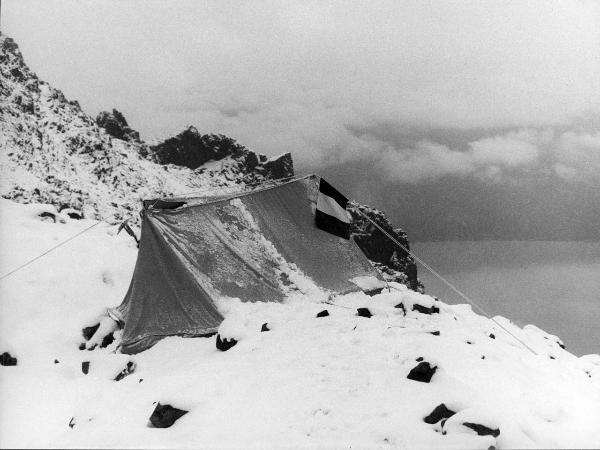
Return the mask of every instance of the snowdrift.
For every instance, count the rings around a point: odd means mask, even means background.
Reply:
[[[358,293],[335,297],[325,304],[321,295],[299,296],[286,303],[242,303],[236,299],[222,299],[217,306],[226,318],[219,331],[223,337],[236,339],[239,343],[224,353],[215,348],[215,337],[188,339],[172,337],[135,356],[114,353],[118,340],[103,350],[79,351],[82,326],[89,325],[105,308],[119,304],[129,284],[137,252],[132,238],[103,223],[0,282],[0,353],[7,351],[18,359],[17,366],[0,366],[0,447],[293,448],[518,448],[600,447],[600,355],[575,356],[563,348],[560,340],[531,325],[521,329],[504,318],[495,319],[539,353],[534,356],[493,322],[472,312],[468,305],[451,306],[393,283],[390,291],[371,297]],[[0,275],[7,272],[96,222],[76,220],[45,205],[21,205],[1,200]],[[158,402],[189,411],[167,429],[149,427],[149,418]],[[423,362],[433,370],[429,382],[407,378]],[[424,421],[441,403],[454,415]],[[368,308],[373,317],[358,317],[357,308]],[[326,309],[330,315],[318,318],[317,314]],[[82,372],[82,362],[87,363],[87,375]],[[260,332],[264,323],[270,331]]]

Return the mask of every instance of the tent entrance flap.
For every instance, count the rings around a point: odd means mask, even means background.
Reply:
[[[345,293],[362,289],[356,279],[370,279],[369,287],[375,284],[374,279],[384,285],[381,277],[353,241],[340,238],[316,227],[314,215],[319,178],[313,176],[271,188],[233,198],[195,205],[192,200],[174,209],[147,209],[143,219],[139,251],[131,286],[118,310],[125,324],[121,349],[126,353],[136,353],[149,347],[164,336],[175,335],[196,336],[215,332],[223,319],[218,309],[218,298],[235,296],[243,301],[283,302],[290,294],[325,292]]]

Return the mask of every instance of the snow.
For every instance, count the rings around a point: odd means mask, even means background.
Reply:
[[[239,343],[225,353],[215,349],[215,338],[167,338],[145,352],[131,356],[115,352],[116,342],[106,349],[80,351],[81,327],[94,324],[107,308],[119,304],[128,287],[136,256],[135,241],[125,234],[116,235],[116,227],[102,223],[0,282],[0,352],[8,351],[19,359],[16,367],[0,367],[0,447],[92,448],[341,448],[518,448],[600,447],[600,355],[588,355],[578,358],[560,347],[558,338],[532,326],[520,328],[501,316],[494,319],[537,352],[535,356],[492,321],[474,313],[468,305],[451,306],[395,283],[373,298],[360,293],[324,298],[319,295],[296,295],[285,303],[244,303],[237,299],[220,299],[218,307],[227,317],[220,330],[223,337],[239,339]],[[70,218],[45,205],[23,205],[1,200],[0,276],[97,222]],[[170,428],[157,429],[147,426],[157,402],[190,411]],[[429,384],[405,378],[420,357],[438,368]],[[443,424],[428,425],[422,420],[441,402],[456,413]],[[463,425],[466,421],[500,429],[499,437],[481,436]],[[136,363],[136,371],[118,382],[113,380],[130,360]],[[439,307],[439,313],[428,315],[413,311],[414,304]],[[369,319],[355,315],[358,307],[368,307],[374,316]],[[57,213],[58,221],[41,220],[40,212]],[[81,363],[89,360],[89,375],[82,374]],[[322,309],[329,310],[329,317],[315,318]],[[270,332],[259,332],[263,323],[268,323]]]

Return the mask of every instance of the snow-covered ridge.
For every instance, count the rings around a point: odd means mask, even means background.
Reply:
[[[286,304],[243,303],[235,299],[223,299],[218,306],[227,318],[219,330],[225,337],[235,337],[240,342],[225,353],[215,349],[215,337],[190,339],[171,337],[135,357],[113,352],[116,344],[93,351],[79,351],[82,325],[91,325],[105,307],[119,304],[127,288],[137,254],[134,242],[126,235],[115,236],[115,227],[102,222],[87,233],[0,282],[0,352],[8,351],[19,360],[15,367],[0,367],[0,447],[223,448],[562,448],[600,447],[600,355],[577,357],[562,348],[561,340],[531,325],[521,329],[502,317],[494,318],[539,354],[535,356],[491,321],[474,313],[468,305],[449,305],[394,283],[392,291],[369,297],[359,293],[331,298],[332,305],[312,295],[298,296]],[[47,205],[22,205],[0,199],[3,220],[0,232],[0,273],[5,273],[96,222],[88,220],[74,220]],[[170,428],[159,430],[147,426],[156,401],[190,411]],[[436,369],[429,382],[406,378],[423,362]],[[444,420],[429,417],[441,403],[454,414]],[[118,381],[114,380],[130,361],[136,365],[133,373]],[[367,307],[373,316],[357,317],[357,309]],[[82,362],[90,362],[87,376],[82,371]],[[328,317],[315,317],[326,308]],[[55,214],[56,222],[42,212]],[[260,332],[266,322],[270,331]]]
[[[214,159],[220,159],[219,164],[211,167],[176,165],[158,158],[157,149],[168,149],[180,155],[186,154],[174,144],[180,141],[178,136],[152,147],[141,141],[135,131],[128,128],[124,118],[116,112],[100,114],[97,121],[84,112],[76,101],[68,101],[62,92],[41,80],[27,67],[16,44],[12,39],[0,34],[0,193],[2,197],[25,203],[45,203],[82,210],[85,217],[117,222],[130,215],[136,220],[141,199],[177,195],[184,193],[213,191],[221,187],[242,185],[277,177],[276,169],[280,167],[229,139],[228,146],[235,146],[237,151],[234,155],[225,153],[229,147],[220,152],[216,151]],[[186,134],[218,150],[226,137],[215,135],[202,136],[197,132]],[[294,174],[289,155],[288,160],[283,177]]]

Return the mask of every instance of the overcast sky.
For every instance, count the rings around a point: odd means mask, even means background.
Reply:
[[[29,65],[38,75],[64,91],[68,98],[78,99],[88,114],[115,107],[124,113],[131,126],[148,138],[162,138],[193,124],[203,132],[223,132],[254,150],[271,155],[292,151],[299,172],[315,171],[328,175],[358,199],[380,205],[422,239],[439,235],[419,235],[419,215],[412,214],[409,221],[406,209],[431,207],[447,221],[458,215],[476,219],[482,208],[470,200],[484,187],[488,195],[479,203],[498,210],[498,196],[531,196],[529,203],[551,202],[548,186],[565,186],[560,190],[580,200],[576,210],[563,212],[567,215],[583,214],[588,222],[598,216],[588,214],[600,205],[600,123],[600,1],[461,1],[275,2],[183,1],[52,1],[4,0],[2,7],[2,30],[17,40]],[[458,209],[450,212],[439,196],[449,190],[456,192]],[[486,237],[467,224],[466,236]]]

